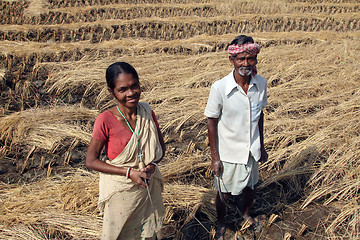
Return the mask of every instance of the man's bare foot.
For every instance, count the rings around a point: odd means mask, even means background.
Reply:
[[[260,231],[261,226],[262,225],[250,216],[248,215],[244,215],[243,217],[245,220],[250,222],[251,226],[254,230],[258,232],[259,231]]]
[[[213,239],[218,240],[224,240],[224,238],[226,227],[226,226],[221,224],[217,226],[217,230],[215,236],[215,238]]]

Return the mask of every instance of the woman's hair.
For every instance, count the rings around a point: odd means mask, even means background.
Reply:
[[[254,43],[254,41],[252,37],[244,35],[240,35],[238,36],[234,39],[232,41],[229,45],[229,46],[232,45],[236,44],[238,45],[242,45],[246,43]]]
[[[132,74],[134,78],[138,81],[139,81],[138,73],[136,72],[135,68],[128,63],[124,62],[115,62],[108,67],[106,71],[106,78],[107,86],[112,90],[114,90],[115,86],[115,81],[120,74],[124,73],[128,74]]]

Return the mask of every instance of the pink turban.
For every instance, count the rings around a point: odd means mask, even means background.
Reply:
[[[256,55],[260,52],[261,46],[255,43],[245,43],[245,44],[238,46],[240,45],[234,44],[229,46],[227,52],[233,55],[235,55],[244,52],[248,53],[252,55]]]

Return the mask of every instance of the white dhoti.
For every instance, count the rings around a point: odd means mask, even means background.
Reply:
[[[237,195],[241,194],[244,188],[247,187],[254,189],[255,184],[258,182],[259,176],[259,166],[258,162],[254,160],[254,159],[250,154],[247,164],[239,164],[224,162],[222,162],[223,166],[223,171],[219,180],[215,175],[215,187],[219,192],[219,187],[218,180],[220,184],[220,191],[223,193],[231,193],[231,195]]]

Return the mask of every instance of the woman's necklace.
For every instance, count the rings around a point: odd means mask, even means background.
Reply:
[[[137,130],[137,135],[134,131],[126,118],[120,110],[117,103],[117,106],[116,104],[117,109],[124,119],[128,126],[132,132],[136,137],[138,142],[138,152],[139,152],[138,156],[140,161],[139,166],[140,169],[145,168],[145,164],[142,159],[143,154],[141,152],[141,148],[139,136],[139,129],[138,122],[139,116],[137,113],[136,118],[136,123],[135,130]],[[153,209],[153,212],[155,220],[155,224],[157,225],[155,210],[155,209],[150,192],[148,183],[147,179],[144,179],[145,184],[146,182],[146,187],[149,199]]]
[[[136,116],[136,120],[135,131],[133,129],[128,121],[124,115],[120,110],[117,103],[117,106],[116,104],[117,109],[121,115],[124,119],[132,133],[134,134],[137,139],[138,145],[138,152],[139,152],[138,156],[140,160],[140,163],[143,163],[142,157],[143,155],[141,152],[141,148],[139,136],[139,128],[138,123],[139,117],[138,113]],[[136,131],[137,129],[137,132],[134,132]]]

